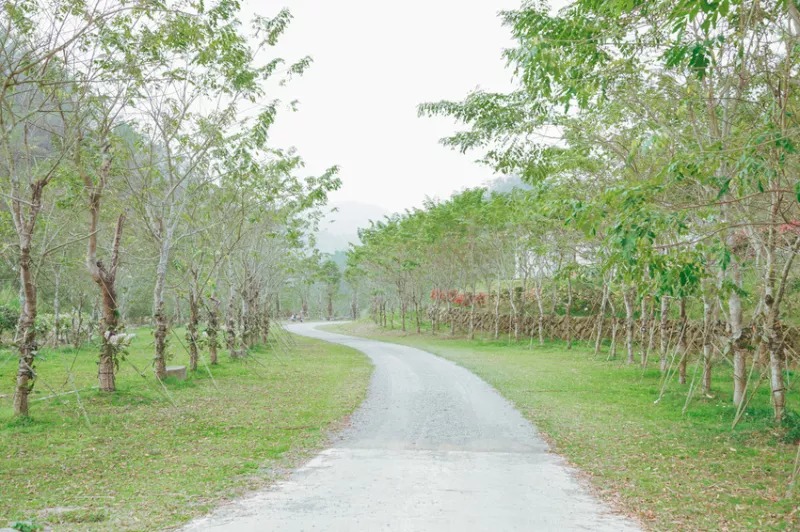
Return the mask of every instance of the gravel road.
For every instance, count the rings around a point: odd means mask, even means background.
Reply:
[[[534,427],[508,402],[480,378],[453,363],[415,348],[319,331],[313,323],[289,325],[290,332],[352,347],[366,353],[376,364],[367,399],[334,444],[275,487],[243,499],[187,526],[184,532],[415,531],[575,531],[624,532],[641,530],[635,522],[614,514],[586,490],[563,459],[549,452],[546,443],[538,436]]]

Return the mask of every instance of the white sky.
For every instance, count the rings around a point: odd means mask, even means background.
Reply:
[[[308,173],[315,174],[334,164],[340,165],[343,188],[332,196],[332,201],[356,201],[375,204],[392,211],[420,205],[426,196],[448,197],[454,190],[481,184],[492,177],[491,170],[473,162],[479,154],[462,155],[440,145],[438,140],[458,129],[451,119],[418,118],[416,108],[419,103],[444,99],[461,99],[474,88],[502,91],[511,89],[511,76],[501,56],[503,48],[511,45],[508,29],[502,26],[497,11],[519,7],[521,0],[407,0],[403,2],[384,2],[377,0],[286,0],[282,2],[246,0],[245,11],[272,17],[282,7],[288,7],[295,17],[277,48],[278,55],[290,61],[309,54],[315,62],[303,77],[296,79],[278,96],[282,101],[300,100],[298,113],[282,112],[272,132],[273,143],[280,147],[295,146],[306,161]]]

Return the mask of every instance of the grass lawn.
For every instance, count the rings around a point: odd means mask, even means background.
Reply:
[[[183,382],[166,381],[166,393],[151,376],[152,337],[148,329],[139,329],[127,361],[121,363],[114,395],[87,389],[98,384],[95,349],[43,349],[36,367],[40,377],[31,399],[32,420],[15,420],[10,411],[17,357],[8,351],[0,351],[0,529],[15,520],[31,520],[61,530],[151,531],[177,525],[203,513],[227,499],[268,484],[324,446],[327,433],[351,413],[364,397],[372,367],[368,359],[356,350],[299,337],[293,350],[258,348],[248,358],[233,360],[222,354],[210,377],[202,363],[200,371]],[[177,337],[171,336],[172,364],[186,364],[188,357]],[[48,399],[51,394],[72,391],[74,386],[82,392]],[[71,365],[74,383],[68,376]],[[141,378],[134,366],[147,377]]]
[[[462,365],[483,378],[517,406],[522,413],[537,425],[557,451],[586,473],[598,493],[625,511],[637,515],[652,530],[800,530],[800,485],[789,498],[787,494],[800,431],[795,413],[786,425],[777,427],[772,424],[767,382],[762,383],[742,422],[732,432],[731,425],[736,410],[731,406],[732,378],[730,369],[722,363],[714,367],[713,398],[695,394],[684,416],[681,412],[686,402],[688,387],[668,382],[663,399],[655,404],[661,390],[659,370],[654,364],[643,373],[641,367],[627,367],[619,361],[592,358],[592,350],[581,345],[568,352],[562,342],[528,350],[527,342],[521,346],[501,342],[461,339],[381,330],[371,324],[357,323],[328,326],[327,330],[400,343],[424,349]],[[796,407],[796,394],[789,394],[789,407]],[[692,359],[689,371],[690,381],[696,364]]]

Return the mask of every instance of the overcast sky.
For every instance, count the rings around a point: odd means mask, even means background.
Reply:
[[[492,171],[473,162],[477,154],[462,155],[438,144],[439,139],[457,129],[452,120],[417,118],[416,107],[420,102],[463,98],[471,89],[508,90],[511,86],[511,73],[505,69],[501,53],[510,43],[507,28],[502,27],[497,12],[518,7],[521,0],[409,0],[391,3],[372,0],[285,0],[281,3],[248,0],[246,11],[272,17],[282,7],[288,7],[295,18],[278,46],[278,54],[290,61],[309,54],[315,60],[311,68],[278,96],[283,100],[299,99],[299,112],[281,114],[271,136],[278,147],[296,146],[312,174],[334,164],[340,165],[343,186],[331,200],[373,203],[392,211],[420,205],[426,195],[446,198],[456,189],[479,185],[492,177]]]

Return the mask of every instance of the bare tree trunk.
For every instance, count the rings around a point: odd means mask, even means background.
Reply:
[[[568,294],[566,310],[566,323],[567,345],[567,350],[571,350],[572,346],[572,334],[571,317],[573,297],[572,288],[571,273],[568,278],[567,288]]]
[[[668,340],[667,332],[669,309],[669,300],[668,296],[663,296],[661,300],[660,321],[660,361],[659,366],[661,373],[666,372],[668,364],[667,362]]]
[[[218,339],[219,317],[219,301],[215,298],[216,293],[212,293],[210,300],[211,305],[206,307],[208,315],[206,334],[208,335],[210,364],[214,365],[218,364]]]
[[[14,397],[14,415],[23,417],[29,415],[28,397],[33,385],[35,377],[34,366],[34,356],[38,348],[35,337],[35,320],[37,312],[36,289],[31,270],[31,248],[32,234],[20,235],[21,242],[19,259],[20,269],[20,278],[24,297],[18,325],[19,346],[18,353],[19,360]]]
[[[501,284],[500,277],[498,274],[497,285],[497,294],[495,302],[495,324],[494,339],[499,340],[500,313],[500,304]]]
[[[635,287],[630,287],[623,291],[623,298],[626,310],[626,322],[625,320],[626,334],[627,364],[634,364],[633,335],[634,337],[634,318],[633,301],[635,297]]]
[[[544,311],[543,292],[542,281],[538,279],[536,287],[536,292],[537,304],[539,312],[538,321],[538,331],[539,343],[542,347],[544,344],[544,334],[543,330],[544,326]]]
[[[236,334],[235,289],[233,285],[233,281],[231,268],[229,266],[229,276],[230,290],[228,302],[225,319],[225,334],[226,346],[230,357],[234,358],[238,358],[237,347]]]
[[[53,303],[54,313],[53,345],[54,347],[58,347],[60,343],[60,289],[61,265],[59,264],[55,269],[55,287]]]
[[[199,313],[198,309],[199,303],[196,288],[196,272],[191,272],[194,278],[194,282],[189,292],[189,306],[190,314],[187,328],[187,332],[189,347],[189,370],[194,372],[198,370],[199,353],[197,343],[197,334],[199,319]]]
[[[793,261],[800,246],[800,237],[796,238],[787,258],[776,290],[776,276],[774,258],[775,245],[774,236],[776,229],[770,226],[769,244],[765,247],[767,251],[766,262],[765,291],[764,300],[766,311],[764,327],[764,334],[767,340],[767,347],[769,351],[770,381],[775,421],[781,421],[785,416],[785,395],[786,391],[783,371],[784,363],[784,341],[782,324],[780,320],[780,307]]]
[[[416,331],[418,335],[421,334],[420,310],[419,305],[419,301],[415,294],[412,297],[415,309],[415,313]]]
[[[734,289],[730,293],[728,301],[729,314],[728,318],[729,322],[731,339],[731,348],[733,355],[734,390],[733,397],[733,403],[738,406],[744,398],[747,383],[746,368],[746,356],[747,352],[743,344],[743,316],[741,295]],[[737,258],[733,252],[728,267],[728,272],[733,283],[736,287],[741,289],[742,285],[741,269]]]
[[[687,329],[687,325],[686,304],[685,297],[681,297],[679,305],[680,311],[680,325],[681,331],[679,341],[679,352],[681,357],[679,361],[679,384],[686,384],[686,372],[689,354],[688,352]]]
[[[641,364],[642,368],[646,368],[647,364],[649,343],[648,335],[649,329],[649,324],[647,308],[647,301],[649,297],[643,295],[641,302],[641,317],[640,321],[641,337]]]
[[[475,336],[475,316],[476,296],[476,292],[474,282],[472,288],[472,294],[470,304],[469,329],[468,336],[470,340],[474,340]]]
[[[603,293],[597,328],[597,334],[595,343],[594,356],[599,354],[602,338],[604,322],[609,294],[609,288],[608,283],[604,282],[603,285]]]
[[[713,314],[712,303],[712,299],[709,297],[707,287],[704,285],[702,298],[703,302],[703,373],[702,378],[703,392],[708,395],[711,393],[712,356],[711,334]],[[707,286],[707,279],[702,283]]]
[[[401,295],[400,299],[401,321],[401,328],[402,332],[406,332],[406,305],[405,298]]]
[[[119,311],[115,283],[119,259],[119,251],[125,215],[123,214],[119,216],[113,242],[111,266],[107,269],[96,257],[96,226],[99,216],[99,197],[96,197],[97,203],[93,213],[91,230],[93,235],[89,240],[89,251],[87,255],[87,265],[93,279],[99,287],[102,295],[103,309],[103,332],[101,336],[101,346],[98,375],[100,391],[111,392],[115,391],[115,380],[116,348],[111,339],[118,333]]]
[[[156,282],[154,288],[154,345],[155,349],[154,364],[154,373],[158,379],[163,379],[166,375],[166,353],[168,329],[168,324],[164,308],[164,293],[169,255],[171,234],[166,231],[159,248],[159,260],[156,271]]]

